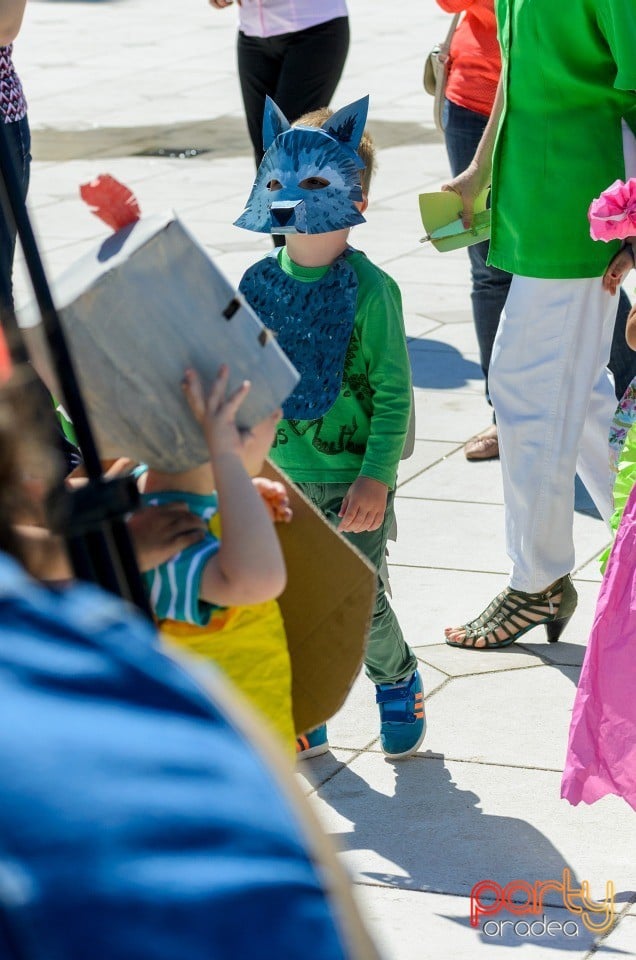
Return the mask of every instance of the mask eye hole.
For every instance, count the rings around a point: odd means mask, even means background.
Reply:
[[[324,178],[317,176],[313,176],[307,178],[300,182],[299,186],[303,189],[312,191],[324,189],[326,187],[330,185],[330,182]]]
[[[282,185],[280,181],[276,179],[271,179],[267,184],[267,189],[270,191],[277,191],[282,189]]]

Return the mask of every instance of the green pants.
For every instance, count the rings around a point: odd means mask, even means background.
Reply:
[[[382,580],[378,575],[376,599],[368,645],[365,657],[365,666],[368,677],[376,684],[396,682],[410,676],[417,668],[417,659],[406,643],[396,616],[389,603]],[[371,563],[378,572],[385,554],[387,538],[394,518],[393,500],[395,492],[389,491],[383,524],[377,530],[360,533],[347,533],[343,534]],[[338,515],[343,500],[349,488],[350,483],[297,483],[298,488],[307,496],[333,526],[337,527],[341,519]]]

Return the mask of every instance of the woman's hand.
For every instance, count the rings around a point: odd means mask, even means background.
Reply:
[[[465,229],[469,229],[472,225],[474,205],[476,199],[489,184],[490,180],[490,169],[484,170],[473,161],[468,168],[451,181],[442,186],[441,191],[454,192],[462,199],[462,222]]]
[[[636,260],[634,252],[634,247],[628,238],[625,246],[613,257],[604,274],[602,280],[603,287],[614,295],[622,283],[624,278],[630,270],[634,269]],[[636,238],[633,238],[633,242],[636,243]]]

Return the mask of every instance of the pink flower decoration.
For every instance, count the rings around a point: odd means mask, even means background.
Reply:
[[[593,200],[588,211],[588,217],[590,224],[590,234],[593,239],[607,242],[636,235],[636,178],[631,178],[625,184],[620,180],[616,181],[597,198]]]

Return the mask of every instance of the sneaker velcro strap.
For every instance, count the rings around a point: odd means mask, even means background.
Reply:
[[[376,703],[385,703],[393,701],[403,701],[408,700],[411,695],[410,685],[400,686],[390,687],[386,689],[381,689],[376,691]]]

